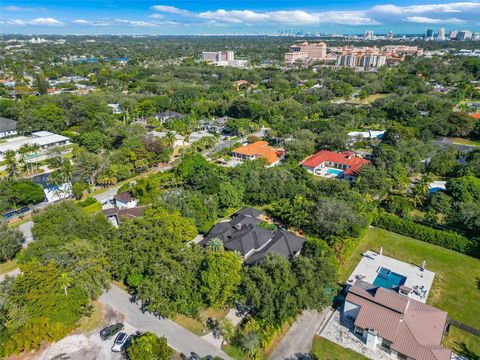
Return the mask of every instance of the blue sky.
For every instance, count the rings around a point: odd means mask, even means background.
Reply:
[[[48,34],[195,34],[272,33],[285,30],[332,33],[361,33],[368,28],[378,33],[385,33],[391,30],[397,33],[422,33],[428,28],[437,29],[444,26],[448,31],[455,29],[469,29],[480,33],[480,0],[445,1],[425,0],[390,1],[372,0],[355,1],[351,0],[286,1],[282,0],[245,0],[238,2],[219,0],[150,1],[136,0],[33,0],[19,1],[0,0],[0,29],[1,33]]]

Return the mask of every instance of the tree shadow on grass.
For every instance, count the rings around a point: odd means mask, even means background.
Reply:
[[[480,355],[468,348],[466,344],[462,342],[456,342],[456,344],[454,350],[455,353],[469,360],[480,360]]]

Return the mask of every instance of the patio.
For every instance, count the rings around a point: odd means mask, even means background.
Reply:
[[[354,284],[355,280],[360,279],[369,283],[373,284],[378,275],[378,271],[381,267],[389,269],[390,271],[406,277],[404,285],[412,289],[418,289],[418,291],[412,290],[409,296],[413,299],[425,303],[429,294],[433,281],[435,273],[426,269],[422,270],[418,265],[411,264],[400,261],[370,250],[362,254],[362,258],[352,273],[347,281],[348,285]]]

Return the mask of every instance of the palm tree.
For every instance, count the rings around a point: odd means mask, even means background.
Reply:
[[[176,137],[174,132],[170,131],[166,134],[166,136],[165,137],[168,145],[171,146],[175,143]]]
[[[224,249],[223,242],[221,239],[217,238],[214,238],[210,239],[206,247],[208,251],[216,252],[223,251]]]
[[[18,165],[15,151],[11,150],[9,150],[5,152],[5,158],[6,168],[7,166],[8,177],[15,178],[18,174]]]
[[[68,287],[70,287],[72,279],[71,278],[68,273],[62,273],[60,277],[60,286],[62,286],[65,295],[68,295]]]
[[[29,146],[30,152],[29,154],[31,155],[35,154],[36,157],[37,153],[41,148],[38,144],[35,143]],[[35,162],[35,165],[38,171],[38,162]]]
[[[27,144],[23,144],[25,145],[22,145],[18,151],[18,152],[20,155],[20,161],[19,161],[22,167],[27,173],[28,175],[29,166],[27,161],[26,160],[27,155],[30,153],[30,146]]]

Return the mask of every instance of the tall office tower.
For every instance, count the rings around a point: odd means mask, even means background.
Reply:
[[[452,31],[450,31],[449,36],[450,40],[453,40],[457,38],[458,32],[459,31],[454,30]]]
[[[462,30],[458,32],[456,39],[459,40],[471,40],[473,35],[471,31],[469,30]]]
[[[368,40],[373,40],[374,36],[374,32],[371,30],[366,30],[364,34],[364,38]]]
[[[431,29],[427,29],[425,33],[424,38],[425,40],[429,40],[433,38],[433,30]]]
[[[446,40],[445,39],[445,27],[444,29],[443,27],[439,29],[438,32],[437,40],[442,41]]]
[[[393,31],[389,31],[388,35],[387,33],[387,38],[392,39],[395,37],[395,33]]]

